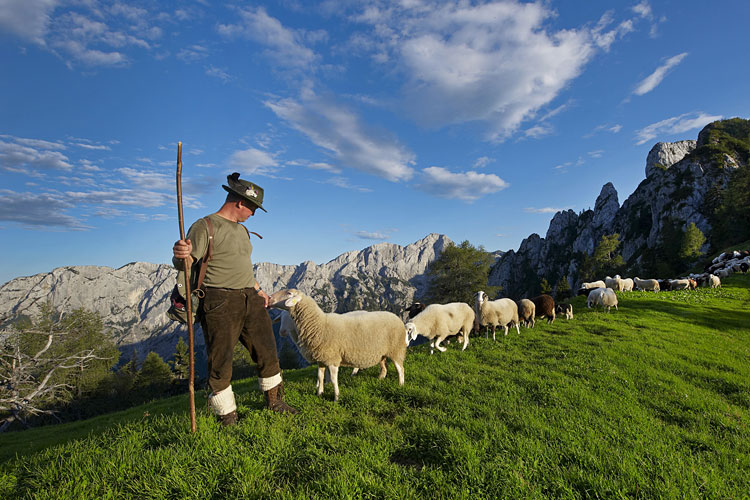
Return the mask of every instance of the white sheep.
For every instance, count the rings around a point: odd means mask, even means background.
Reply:
[[[519,322],[528,328],[534,328],[535,324],[536,306],[531,300],[524,298],[517,302]]]
[[[622,284],[620,276],[616,275],[614,278],[607,276],[604,281],[607,288],[610,288],[617,291],[622,291]]]
[[[442,352],[447,349],[439,344],[448,336],[458,334],[463,334],[463,351],[468,346],[470,333],[474,325],[475,313],[468,304],[461,302],[456,302],[445,304],[431,304],[405,324],[406,329],[407,343],[420,335],[430,340],[431,355],[437,349]]]
[[[600,305],[607,308],[608,313],[613,306],[618,310],[618,299],[613,289],[609,288],[599,288],[591,291],[587,299],[587,306],[589,309],[593,305]]]
[[[721,286],[721,281],[719,277],[713,274],[710,274],[707,283],[710,287],[711,288],[720,288]]]
[[[492,326],[493,340],[496,339],[495,331],[497,326],[504,327],[504,333],[507,337],[509,326],[515,326],[520,336],[518,305],[512,300],[507,298],[503,298],[491,301],[483,291],[479,291],[476,295],[475,311],[480,327],[485,327]],[[488,339],[488,333],[486,329],[485,334]]]
[[[584,282],[581,284],[581,288],[585,289],[606,288],[606,284],[601,280],[597,280],[599,281],[589,282]]]
[[[647,279],[643,280],[635,276],[633,279],[636,287],[641,290],[659,292],[660,288],[658,281],[654,279]]]
[[[321,396],[323,392],[325,369],[328,368],[334,389],[334,402],[339,399],[338,372],[339,366],[351,366],[355,368],[367,368],[381,363],[381,372],[379,378],[385,378],[387,370],[383,361],[386,357],[392,360],[398,373],[399,384],[404,385],[404,363],[408,340],[403,322],[395,314],[385,311],[356,311],[340,314],[323,312],[314,300],[296,289],[276,291],[270,298],[271,307],[288,310],[297,327],[299,344],[318,365],[317,395]]]
[[[624,278],[622,279],[621,280],[621,291],[632,291],[634,287],[634,282],[632,278]]]
[[[720,278],[725,278],[729,276],[732,272],[731,268],[722,268],[724,269],[719,269],[713,272],[714,275]]]
[[[690,288],[690,283],[689,279],[673,279],[669,280],[670,290],[681,290]]]

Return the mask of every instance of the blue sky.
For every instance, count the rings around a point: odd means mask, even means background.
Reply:
[[[570,208],[577,212],[592,207],[603,184],[613,181],[622,202],[643,179],[646,155],[655,142],[695,139],[702,125],[719,118],[750,117],[747,29],[750,5],[746,0],[706,1],[427,1],[281,0],[273,2],[38,0],[0,0],[0,228],[4,242],[0,256],[0,282],[69,265],[121,266],[134,261],[169,263],[172,244],[179,234],[175,190],[177,141],[183,142],[183,187],[186,224],[221,207],[225,176],[236,170],[265,189],[267,214],[260,212],[246,224],[265,238],[255,242],[254,260],[288,264],[327,262],[342,253],[384,241],[407,245],[434,231],[491,250],[515,249],[532,231],[544,235],[554,211]]]

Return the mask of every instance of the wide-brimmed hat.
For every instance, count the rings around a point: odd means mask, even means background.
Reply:
[[[239,178],[240,174],[236,172],[227,177],[228,187],[226,184],[221,186],[228,192],[236,194],[249,201],[267,213],[267,211],[262,205],[264,190],[254,183]]]

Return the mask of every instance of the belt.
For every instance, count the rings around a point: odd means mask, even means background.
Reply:
[[[219,287],[204,286],[204,288],[212,290],[230,292],[241,292],[252,291],[256,293],[257,293],[257,290],[253,287],[249,287],[238,289],[234,289]]]

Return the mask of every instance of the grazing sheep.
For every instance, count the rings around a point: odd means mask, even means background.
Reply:
[[[632,291],[634,287],[634,282],[632,278],[623,278],[625,279],[621,279],[621,290],[624,291]]]
[[[651,291],[657,292],[661,289],[658,281],[654,279],[645,279],[643,280],[637,277],[633,278],[635,286],[640,290]]]
[[[404,362],[408,341],[403,322],[395,314],[384,311],[369,312],[365,311],[356,311],[340,314],[323,312],[314,300],[296,289],[276,291],[270,298],[271,307],[288,310],[297,327],[299,344],[318,365],[317,395],[321,396],[323,392],[325,369],[328,368],[334,388],[334,402],[339,399],[338,372],[339,366],[351,366],[355,368],[367,368],[380,363],[387,357],[392,360],[398,373],[399,384],[404,385]],[[384,378],[387,373],[383,362],[379,378]]]
[[[507,298],[503,298],[491,301],[483,291],[479,291],[476,295],[475,311],[480,327],[485,327],[492,326],[493,340],[496,340],[495,331],[497,326],[504,327],[504,333],[507,337],[509,326],[515,326],[520,336],[518,305],[512,300]],[[485,338],[488,338],[488,333],[485,329]]]
[[[468,304],[461,302],[456,302],[447,304],[431,304],[405,324],[406,329],[407,343],[420,335],[431,340],[430,346],[432,355],[435,348],[442,352],[447,349],[439,344],[447,337],[459,333],[463,334],[463,351],[468,346],[470,333],[473,327],[476,316],[473,309]]]
[[[576,293],[576,296],[587,295],[591,289],[589,289],[581,287],[581,288],[578,289]]]
[[[548,324],[553,323],[555,319],[555,306],[554,299],[550,295],[545,294],[532,298],[531,300],[535,305],[535,316],[541,318],[546,317]]]
[[[721,281],[719,277],[713,274],[710,274],[708,279],[707,284],[711,288],[721,288]]]
[[[517,302],[519,322],[528,328],[533,328],[535,324],[535,316],[536,306],[531,300],[523,298]]]
[[[618,310],[618,300],[614,291],[610,288],[605,288],[603,289],[596,289],[591,291],[587,299],[587,306],[589,309],[593,305],[600,305],[607,308],[608,313],[613,306]]]
[[[674,279],[669,281],[669,290],[681,290],[690,288],[690,283],[688,279]]]
[[[573,309],[572,304],[569,304],[558,304],[556,308],[556,314],[565,316],[565,318],[569,320],[573,319]]]
[[[619,275],[617,275],[613,278],[612,278],[608,276],[605,278],[605,284],[607,288],[612,288],[612,289],[617,291],[621,291],[622,287],[621,279]]]
[[[689,287],[691,290],[695,290],[698,286],[697,282],[696,280],[692,278],[688,278],[689,283]]]
[[[426,308],[426,305],[420,302],[416,302],[404,310],[408,313],[408,319],[412,318],[421,312]]]
[[[606,286],[605,282],[601,280],[597,280],[599,281],[589,282],[585,282],[581,284],[581,288],[588,289],[601,288],[605,288]]]
[[[713,272],[714,275],[720,278],[725,278],[729,276],[732,273],[731,268],[722,268],[724,269],[719,269]]]

